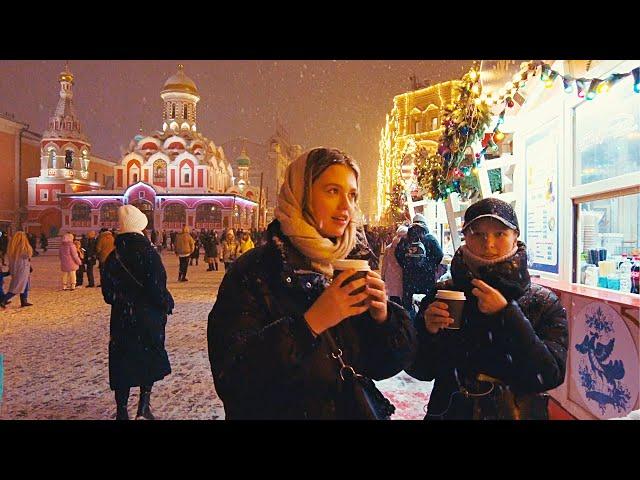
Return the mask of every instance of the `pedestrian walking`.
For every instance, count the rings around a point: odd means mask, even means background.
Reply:
[[[44,232],[43,231],[40,235],[40,244],[41,248],[45,253],[47,250],[48,244],[48,240]]]
[[[181,233],[176,235],[175,244],[175,253],[179,258],[179,274],[178,281],[185,282],[189,280],[186,277],[188,269],[190,257],[194,250],[195,246],[195,242],[189,232],[190,230],[186,224],[183,228]]]
[[[235,237],[233,230],[229,229],[226,233],[225,237],[221,243],[221,261],[224,265],[226,273],[228,271],[231,265],[236,259],[238,255],[239,245]]]
[[[91,288],[95,287],[94,273],[93,269],[95,264],[97,260],[97,253],[96,248],[97,244],[96,233],[95,231],[89,231],[88,236],[84,239],[85,243],[83,247],[85,251],[84,263],[87,276],[87,283],[86,288]]]
[[[103,231],[99,235],[96,244],[96,252],[99,264],[99,272],[102,277],[102,269],[106,260],[108,256],[113,250],[115,247],[115,237],[112,232],[106,229],[102,229]]]
[[[385,248],[381,271],[381,277],[385,282],[388,296],[390,300],[402,305],[403,292],[402,285],[403,280],[402,275],[402,268],[397,261],[395,254],[397,246],[401,239],[405,238],[407,234],[408,228],[402,225],[398,227],[396,234],[391,243]]]
[[[85,252],[84,247],[83,249],[81,245],[82,241],[77,239],[73,242],[81,262],[76,273],[76,287],[83,285],[84,281],[84,274],[86,270],[84,259],[85,257]],[[83,234],[82,239],[86,238]]]
[[[74,244],[74,238],[72,233],[67,233],[63,235],[59,251],[60,266],[62,274],[62,290],[75,290],[76,284],[76,272],[81,264],[81,260],[78,255],[76,246]]]
[[[205,250],[205,254],[209,265],[207,271],[218,271],[218,262],[219,250],[217,238],[217,234],[218,233],[214,232],[206,236]]]
[[[437,268],[443,257],[443,252],[437,240],[429,231],[425,217],[420,214],[416,214],[413,219],[413,223],[408,229],[406,237],[399,242],[394,255],[403,272],[403,305],[413,316],[413,294],[419,294],[432,295],[435,287]]]
[[[27,235],[22,231],[18,231],[13,236],[8,246],[7,256],[9,269],[11,273],[11,280],[6,293],[0,303],[0,307],[4,308],[12,297],[16,295],[20,295],[21,307],[33,306],[28,301],[28,295],[30,283],[31,267],[31,258],[33,255],[33,250],[29,242]]]

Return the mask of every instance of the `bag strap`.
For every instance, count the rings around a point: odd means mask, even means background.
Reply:
[[[340,378],[344,381],[346,380],[345,376],[345,372],[349,372],[349,375],[353,378],[361,376],[353,370],[355,369],[350,365],[346,364],[342,357],[343,352],[337,345],[333,336],[329,330],[326,330],[319,335],[325,339],[330,348],[332,352],[331,354],[332,358],[336,359],[340,366]]]
[[[115,257],[121,266],[124,270],[135,283],[140,287],[144,289],[144,285],[137,280],[136,278],[125,265],[118,254],[117,250],[114,250]]]

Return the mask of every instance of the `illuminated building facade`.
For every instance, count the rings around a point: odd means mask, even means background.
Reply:
[[[394,97],[394,105],[390,113],[386,115],[385,125],[382,129],[379,145],[379,161],[377,173],[375,223],[385,223],[383,215],[389,204],[389,194],[392,190],[394,184],[398,182],[400,178],[403,157],[408,149],[414,146],[423,146],[434,151],[437,147],[439,138],[442,133],[441,119],[444,107],[454,101],[456,81],[448,81],[401,94]]]
[[[117,228],[117,209],[122,204],[134,204],[149,218],[148,228],[159,230],[179,230],[185,225],[197,229],[248,228],[257,226],[258,217],[255,212],[257,203],[238,191],[232,191],[235,179],[232,166],[226,157],[223,149],[198,131],[196,105],[200,99],[196,85],[184,72],[183,66],[179,65],[176,73],[167,79],[161,92],[163,103],[163,116],[162,131],[156,131],[146,135],[141,132],[133,138],[122,159],[113,168],[113,189],[84,193],[75,192],[59,194],[62,216],[63,231],[80,232],[102,228]],[[248,163],[243,176],[248,177]]]

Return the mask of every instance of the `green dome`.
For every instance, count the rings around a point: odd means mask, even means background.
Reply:
[[[249,166],[250,164],[250,160],[244,149],[243,149],[240,155],[236,158],[236,162],[238,166]]]

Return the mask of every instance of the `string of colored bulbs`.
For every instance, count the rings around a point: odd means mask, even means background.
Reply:
[[[520,88],[524,87],[530,76],[535,76],[537,69],[541,67],[540,80],[544,82],[546,88],[552,88],[559,77],[562,81],[565,93],[573,93],[575,84],[577,96],[592,101],[596,96],[607,92],[622,79],[633,75],[633,89],[635,93],[640,93],[640,67],[636,67],[629,72],[611,74],[605,78],[575,78],[567,74],[562,74],[555,70],[548,64],[542,61],[530,61],[521,63],[519,72],[513,75],[512,81],[506,83],[498,92],[498,98],[492,98],[491,94],[481,94],[475,99],[476,104],[484,103],[493,106],[504,103],[504,107],[498,117],[497,123],[493,130],[491,139],[488,144],[475,156],[479,159],[483,158],[488,149],[497,150],[497,143],[503,140],[505,135],[499,128],[503,123],[507,108],[512,108],[514,104],[514,99]]]

